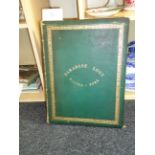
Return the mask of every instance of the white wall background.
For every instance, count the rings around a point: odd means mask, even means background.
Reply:
[[[76,0],[49,0],[49,3],[51,7],[62,7],[63,8],[63,12],[64,18],[74,18],[78,17],[77,12]]]

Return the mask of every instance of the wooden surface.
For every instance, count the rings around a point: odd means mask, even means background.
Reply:
[[[130,91],[132,92],[126,91],[125,94],[125,100],[135,100],[135,92]]]
[[[77,4],[78,18],[81,19],[85,19],[85,15],[86,1],[84,0],[77,0]]]
[[[32,65],[36,64],[33,52],[33,48],[32,47],[30,38],[29,34],[28,29],[20,29],[19,34],[19,65]]]
[[[124,11],[121,11],[118,13],[112,16],[113,17],[126,17],[130,19],[131,20],[135,20],[135,11],[128,11],[122,10]]]
[[[31,91],[29,92],[21,93],[19,101],[22,102],[45,102],[45,96],[43,92],[44,91]],[[125,95],[125,100],[135,100],[135,93],[133,92],[126,92]]]
[[[128,42],[135,41],[135,20],[130,20],[129,27],[129,31]]]
[[[44,102],[45,100],[45,96],[43,90],[38,90],[36,91],[32,91],[22,92],[20,96],[19,102]]]
[[[37,65],[41,80],[42,86],[44,87],[43,73],[42,64],[42,45],[41,38],[40,25],[42,10],[42,8],[47,8],[49,5],[48,0],[21,0],[26,21],[28,28],[29,33],[31,40],[33,51],[35,59]]]
[[[26,21],[24,20],[20,20],[19,23],[19,28],[22,29],[28,28],[27,25]]]

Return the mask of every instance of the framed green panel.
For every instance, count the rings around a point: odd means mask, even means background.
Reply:
[[[44,59],[45,79],[46,87],[47,109],[47,121],[50,123],[62,123],[79,124],[90,125],[122,127],[123,123],[124,93],[125,74],[128,36],[128,30],[129,20],[126,18],[112,18],[110,19],[81,20],[67,21],[42,22],[42,34],[44,50]]]

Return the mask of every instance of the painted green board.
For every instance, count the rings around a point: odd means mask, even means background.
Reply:
[[[129,20],[126,18],[114,18],[109,19],[82,20],[66,21],[52,21],[42,22],[42,34],[44,53],[44,64],[46,88],[47,110],[47,122],[52,123],[77,124],[118,127],[122,127],[123,123],[124,93],[126,57],[127,53],[128,31]]]

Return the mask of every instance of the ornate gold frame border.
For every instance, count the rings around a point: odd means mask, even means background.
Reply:
[[[122,65],[123,47],[123,42],[124,38],[123,34],[124,30],[124,24],[98,24],[94,25],[76,25],[58,26],[47,26],[48,44],[48,61],[50,72],[49,70],[50,76],[50,84],[52,100],[51,110],[52,112],[52,118],[50,119],[54,120],[72,122],[79,122],[92,123],[101,124],[118,125],[119,123],[120,105],[120,86],[121,80],[122,68],[121,63]],[[54,78],[54,73],[53,58],[52,39],[52,31],[57,30],[80,30],[82,29],[87,29],[85,30],[92,29],[117,29],[119,30],[118,41],[118,49],[117,68],[117,73],[116,92],[115,111],[115,119],[113,120],[107,120],[101,119],[103,120],[95,119],[82,118],[64,117],[56,116],[56,99],[55,95]]]

